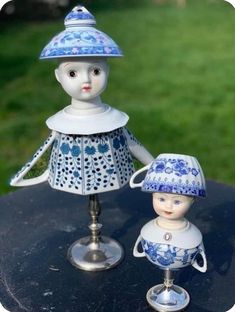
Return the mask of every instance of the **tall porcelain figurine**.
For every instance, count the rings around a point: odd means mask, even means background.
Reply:
[[[195,198],[200,197],[205,197],[206,193],[205,180],[201,167],[196,158],[191,156],[174,154],[160,154],[151,164],[141,169],[134,174],[130,181],[131,188],[141,187],[142,191],[153,193],[153,207],[155,211],[159,216],[146,224],[142,227],[140,235],[135,244],[133,253],[135,257],[147,257],[148,260],[164,271],[164,283],[153,287],[148,291],[146,297],[149,304],[157,311],[180,311],[188,305],[190,298],[188,293],[183,288],[173,284],[172,271],[191,265],[201,272],[205,272],[207,268],[207,262],[202,239],[202,235],[198,228],[183,217],[192,204]],[[139,173],[148,170],[144,180],[140,183],[135,183],[134,180]],[[201,255],[202,261],[201,267],[198,262],[199,255]],[[138,246],[141,243],[143,251],[139,253]]]
[[[106,88],[109,70],[107,58],[112,57],[122,57],[122,52],[113,40],[104,33],[93,27],[96,23],[93,15],[81,6],[77,6],[65,17],[65,29],[51,40],[41,52],[40,59],[58,59],[58,67],[55,71],[56,78],[64,90],[71,98],[71,104],[51,117],[46,122],[48,128],[52,131],[50,136],[34,155],[31,161],[22,168],[11,181],[12,186],[26,186],[48,181],[51,187],[59,190],[82,195],[89,195],[89,205],[92,221],[89,227],[91,231],[91,236],[79,239],[69,248],[68,257],[72,264],[81,269],[95,271],[108,269],[119,263],[123,256],[123,249],[117,241],[100,235],[101,225],[97,220],[100,213],[100,207],[98,199],[98,193],[118,189],[127,184],[134,171],[132,155],[144,164],[150,163],[153,159],[146,149],[141,145],[125,127],[128,121],[128,116],[124,113],[107,105],[101,101],[100,95]],[[47,170],[40,176],[29,179],[23,178],[51,145],[50,159]]]

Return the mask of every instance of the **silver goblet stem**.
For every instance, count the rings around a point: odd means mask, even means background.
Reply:
[[[91,217],[91,222],[89,226],[89,227],[91,231],[91,242],[96,243],[98,244],[100,240],[102,224],[98,222],[98,219],[101,212],[101,208],[97,194],[93,194],[95,195],[89,195],[89,213]]]
[[[173,272],[171,270],[167,269],[165,270],[164,271],[164,286],[168,288],[172,287],[173,285],[173,280],[174,282],[173,276]]]
[[[91,222],[89,228],[91,231],[91,235],[79,239],[72,244],[68,251],[68,258],[71,263],[76,267],[83,270],[90,271],[97,271],[106,270],[111,268],[115,266],[123,259],[124,253],[122,246],[115,240],[105,236],[101,236],[101,231],[102,225],[98,221],[99,216],[101,212],[101,208],[97,194],[89,195],[89,213],[91,218]]]

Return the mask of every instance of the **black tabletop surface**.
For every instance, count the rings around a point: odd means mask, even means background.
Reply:
[[[151,195],[143,192],[126,187],[121,190],[102,194],[100,198],[102,209],[100,220],[103,225],[102,233],[119,241],[125,249],[125,259],[116,267],[107,271],[97,272],[88,272],[77,269],[70,264],[66,257],[68,247],[79,238],[88,235],[89,231],[87,227],[89,220],[87,205],[88,201],[87,196],[80,196],[54,190],[45,183],[37,186],[25,188],[0,198],[1,217],[0,222],[0,302],[11,312],[31,311],[36,312],[42,311],[63,312],[152,312],[145,299],[146,292],[151,287],[162,282],[162,271],[158,269],[145,258],[133,258],[132,253],[133,246],[141,228],[145,223],[156,216],[151,206]],[[187,215],[188,219],[200,229],[203,235],[208,261],[208,269],[207,273],[201,273],[190,266],[175,273],[175,284],[183,287],[190,293],[191,301],[186,311],[195,312],[224,312],[231,308],[235,302],[235,258],[234,254],[235,242],[235,188],[214,182],[208,180],[208,198],[195,203]]]

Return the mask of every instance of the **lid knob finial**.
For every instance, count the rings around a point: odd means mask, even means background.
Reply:
[[[65,19],[64,23],[66,28],[72,27],[87,26],[92,26],[96,24],[96,22],[94,16],[83,6],[79,5],[75,7],[74,7],[70,13],[65,17]]]

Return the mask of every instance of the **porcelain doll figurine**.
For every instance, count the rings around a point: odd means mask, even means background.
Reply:
[[[205,179],[199,163],[194,157],[185,155],[173,154],[161,154],[149,165],[135,172],[130,181],[131,188],[141,187],[142,191],[151,192],[153,197],[153,207],[158,216],[157,218],[150,221],[142,227],[141,232],[135,244],[133,252],[135,257],[147,257],[147,259],[158,267],[164,270],[165,277],[164,283],[153,287],[147,292],[147,300],[152,307],[157,311],[180,311],[188,305],[189,301],[189,294],[182,288],[173,284],[172,271],[191,265],[201,272],[205,272],[207,268],[207,262],[202,239],[202,235],[198,228],[188,221],[184,216],[192,204],[195,198],[201,197],[205,197],[206,193]],[[134,183],[135,177],[145,170],[148,170],[144,180],[140,183]],[[202,259],[203,264],[199,265],[198,260],[199,254]],[[139,253],[138,246],[141,243],[143,251]]]
[[[77,6],[65,17],[65,30],[53,38],[43,50],[40,59],[58,59],[58,66],[55,71],[56,78],[64,90],[71,98],[71,103],[46,121],[48,128],[52,131],[50,136],[34,155],[31,161],[22,168],[11,181],[12,186],[26,186],[48,181],[51,187],[59,190],[82,195],[89,195],[90,205],[90,212],[92,219],[90,227],[92,235],[81,239],[74,243],[69,250],[68,257],[75,266],[85,270],[103,270],[114,266],[122,259],[123,253],[122,247],[114,240],[100,235],[101,224],[97,223],[100,212],[100,207],[97,195],[99,193],[118,189],[127,184],[134,171],[133,157],[145,164],[150,163],[153,159],[149,153],[135,138],[126,127],[128,116],[124,113],[102,102],[100,95],[105,89],[107,84],[109,69],[107,58],[112,57],[122,57],[122,52],[113,40],[105,34],[94,27],[95,23],[94,17],[83,6]],[[45,172],[37,177],[28,179],[24,178],[28,172],[49,147],[51,147],[50,161]]]

